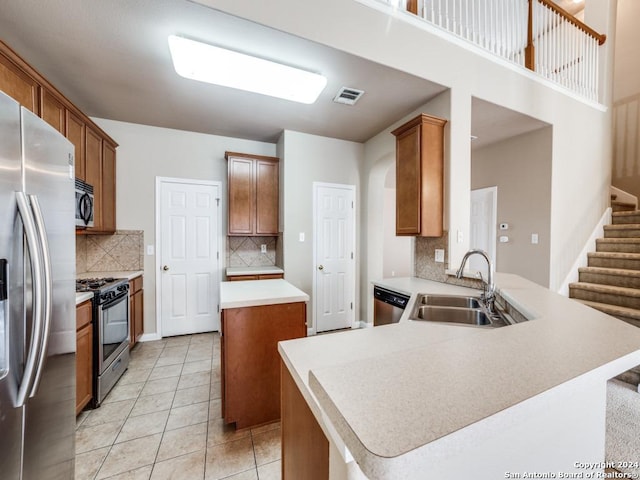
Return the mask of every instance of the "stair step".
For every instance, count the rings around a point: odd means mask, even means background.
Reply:
[[[623,211],[635,210],[636,206],[636,204],[617,201],[611,201],[611,205],[613,213]]]
[[[631,253],[640,253],[640,238],[601,238],[596,240],[596,252],[608,252]]]
[[[577,300],[584,304],[598,310],[639,327],[640,327],[640,310],[636,309],[618,306],[586,300]]]
[[[635,253],[613,252],[592,252],[587,254],[588,260],[588,266],[593,267],[598,267],[633,270],[640,270],[640,254]]]
[[[579,269],[579,281],[587,283],[597,284],[640,289],[640,270],[635,270],[595,267],[583,267]]]
[[[612,223],[616,225],[627,224],[640,224],[640,211],[635,210],[633,211],[624,211],[616,212],[612,213]]]
[[[640,224],[625,224],[621,225],[604,225],[604,234],[605,238],[619,238],[640,237]]]
[[[575,299],[586,300],[593,302],[624,307],[631,309],[640,309],[640,289],[613,286],[579,282],[569,284],[570,297]]]

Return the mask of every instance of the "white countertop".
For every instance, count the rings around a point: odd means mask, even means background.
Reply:
[[[304,292],[282,279],[272,279],[268,280],[253,280],[241,281],[221,282],[220,291],[220,308],[223,309],[247,307],[264,305],[290,303],[309,301],[309,296]]]
[[[587,373],[596,372],[605,379],[640,363],[640,329],[559,295],[515,275],[496,274],[496,285],[500,294],[519,310],[535,320],[496,329],[486,329],[406,320],[416,296],[412,297],[400,323],[391,325],[281,342],[278,349],[317,419],[329,419],[332,428],[324,427],[328,437],[335,430],[364,472],[391,478],[412,478],[412,462],[403,459],[414,458],[439,439]],[[425,280],[395,278],[374,283],[381,286],[407,293],[480,293],[475,290]],[[611,372],[613,363],[619,371]]]
[[[274,266],[262,266],[260,267],[226,267],[226,274],[229,278],[229,276],[253,275],[274,274],[282,274],[285,272],[282,268]]]
[[[76,305],[78,305],[84,302],[85,301],[90,300],[93,298],[94,294],[91,292],[76,292]]]
[[[143,270],[135,270],[133,271],[119,271],[97,272],[86,272],[77,274],[77,279],[96,278],[102,278],[106,277],[121,278],[131,280],[144,274]]]

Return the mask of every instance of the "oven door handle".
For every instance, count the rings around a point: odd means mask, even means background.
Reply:
[[[124,301],[126,297],[128,297],[129,290],[125,292],[120,294],[114,298],[100,305],[100,307],[102,310],[113,307],[115,305],[116,305],[122,301]]]

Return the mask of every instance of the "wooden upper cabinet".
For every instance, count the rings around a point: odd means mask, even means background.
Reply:
[[[278,236],[279,214],[279,158],[228,152],[225,156],[228,162],[228,173],[229,215],[228,234],[242,236]]]
[[[27,108],[36,114],[39,114],[39,85],[36,80],[26,73],[1,51],[0,54],[0,90],[13,98],[23,106]]]
[[[94,192],[94,227],[86,230],[102,231],[102,152],[102,139],[92,128],[86,126],[85,135],[85,180],[89,185],[93,186]]]
[[[43,88],[41,91],[40,114],[41,118],[51,125],[62,134],[65,135],[66,131],[65,125],[66,121],[66,110],[63,104],[49,91]]]
[[[116,152],[115,147],[103,139],[102,146],[102,195],[101,199],[102,205],[102,230],[108,232],[115,232],[116,228]]]
[[[75,146],[75,176],[80,179],[84,180],[86,179],[85,166],[85,149],[86,137],[85,124],[83,120],[71,111],[66,110],[66,126],[65,137]]]
[[[396,235],[439,237],[443,235],[443,204],[444,136],[445,120],[427,115],[421,114],[390,133],[396,136]]]
[[[255,231],[256,235],[273,235],[278,233],[279,189],[279,163],[277,159],[257,159],[255,163],[256,173],[256,227]]]

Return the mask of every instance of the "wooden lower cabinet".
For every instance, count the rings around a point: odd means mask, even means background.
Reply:
[[[130,340],[129,347],[133,348],[143,334],[144,326],[143,287],[143,277],[139,276],[129,281],[130,289]]]
[[[309,480],[329,480],[329,443],[286,366],[281,361],[281,423],[282,435],[281,439],[282,457],[282,480],[288,480],[302,479]]]
[[[93,393],[92,385],[93,367],[93,336],[92,313],[92,306],[91,301],[86,301],[76,307],[76,324],[77,328],[76,339],[76,415],[91,401]]]
[[[302,302],[293,303],[226,309],[222,311],[221,345],[222,395],[222,413],[225,423],[235,423],[237,429],[252,427],[280,420],[280,358],[277,347],[279,341],[302,337],[306,336],[306,304]]]
[[[284,274],[278,273],[276,274],[270,274],[248,275],[236,275],[228,277],[228,281],[237,281],[256,280],[279,279],[284,279]]]

